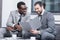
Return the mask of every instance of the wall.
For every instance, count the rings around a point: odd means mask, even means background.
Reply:
[[[1,19],[2,15],[1,17],[2,13],[2,0],[0,0],[0,28],[1,26],[1,20],[2,18]]]

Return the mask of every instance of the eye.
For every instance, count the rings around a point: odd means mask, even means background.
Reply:
[[[35,8],[35,10],[38,10],[40,8]]]

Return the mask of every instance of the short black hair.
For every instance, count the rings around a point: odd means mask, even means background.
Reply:
[[[34,5],[35,7],[38,3],[40,6],[43,6],[45,10],[45,8],[46,4],[40,1],[37,1]]]
[[[25,3],[21,1],[22,2],[18,2],[17,4],[17,8],[20,8],[22,6],[20,5],[25,5]]]

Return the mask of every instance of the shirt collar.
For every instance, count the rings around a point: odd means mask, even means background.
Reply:
[[[21,14],[17,11],[18,16],[21,16]],[[26,13],[25,17],[27,15]],[[23,14],[22,17],[24,16]]]
[[[21,14],[20,15],[17,9],[16,11],[18,16],[22,15]]]
[[[40,14],[43,15],[45,10],[43,9],[42,13]]]

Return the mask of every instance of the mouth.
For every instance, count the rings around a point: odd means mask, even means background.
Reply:
[[[26,13],[27,12],[23,12],[24,16]]]

